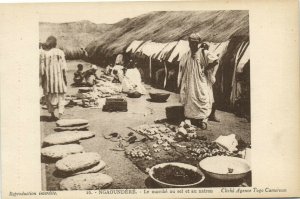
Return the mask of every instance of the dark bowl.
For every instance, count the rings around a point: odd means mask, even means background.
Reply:
[[[130,98],[140,98],[141,97],[141,93],[137,92],[131,92],[126,95]]]
[[[149,93],[150,96],[152,101],[159,102],[164,102],[169,98],[170,94],[168,93]]]

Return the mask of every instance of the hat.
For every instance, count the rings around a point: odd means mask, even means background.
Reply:
[[[188,40],[189,38],[189,41],[192,41],[201,42],[201,38],[199,34],[197,33],[193,33],[189,36]]]
[[[99,69],[98,68],[96,65],[92,65],[91,68],[95,70]]]

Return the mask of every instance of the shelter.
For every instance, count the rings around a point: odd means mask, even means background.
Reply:
[[[243,42],[249,43],[249,12],[240,10],[238,11],[205,11],[201,12],[197,11],[193,12],[189,11],[171,12],[153,12],[130,19],[127,19],[113,25],[110,30],[86,47],[89,56],[88,60],[101,66],[104,61],[116,56],[121,53],[126,57],[134,58],[138,64],[139,69],[144,74],[143,77],[144,82],[172,91],[178,92],[177,85],[178,64],[183,55],[189,51],[189,45],[187,39],[191,33],[199,33],[203,41],[209,44],[209,50],[219,56],[219,64],[214,91],[216,94],[215,100],[220,102],[218,108],[224,110],[232,111],[236,100],[240,98],[236,88],[237,83],[236,79],[241,76],[239,70],[247,59],[240,55],[242,51],[238,52]],[[165,25],[163,29],[161,25],[162,20]],[[246,62],[250,67],[250,61]],[[177,22],[182,20],[182,24]]]
[[[249,51],[249,41],[248,37],[232,37],[231,39],[220,43],[212,42],[206,42],[209,46],[209,51],[219,57],[219,68],[217,74],[217,81],[215,85],[216,101],[219,101],[219,108],[232,111],[235,105],[235,102],[242,98],[242,93],[243,80],[237,80],[237,77],[243,73],[243,69],[246,64],[250,62]],[[125,51],[127,52],[131,51],[132,56],[144,63],[142,69],[149,79],[148,83],[160,88],[164,88],[171,91],[180,91],[177,87],[179,85],[178,72],[178,64],[183,55],[189,51],[189,45],[187,40],[181,40],[165,43],[161,43],[149,41],[144,41],[134,52],[130,49],[138,43],[134,40]]]

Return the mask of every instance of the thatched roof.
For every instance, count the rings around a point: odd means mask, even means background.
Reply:
[[[186,40],[189,34],[196,32],[200,34],[205,41],[214,42],[221,42],[229,40],[233,36],[239,36],[248,37],[249,33],[249,18],[248,11],[167,11],[162,11],[158,12],[152,12],[130,19],[125,19],[113,25],[95,41],[89,44],[86,49],[91,59],[95,61],[104,57],[110,57],[116,54],[123,52],[126,47],[134,40],[141,40],[145,41],[149,40],[162,43],[181,40]]]

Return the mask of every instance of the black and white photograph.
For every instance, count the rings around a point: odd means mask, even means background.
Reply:
[[[49,17],[39,21],[39,73],[40,95],[41,159],[42,188],[46,191],[59,190],[127,189],[226,187],[251,187],[251,106],[249,14],[248,10],[154,11],[130,15],[130,10],[117,17],[113,10],[106,10],[106,18],[90,17],[80,13],[74,14],[74,19],[62,16],[58,21]],[[115,20],[110,22],[112,15]]]

